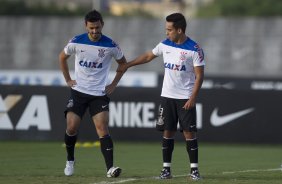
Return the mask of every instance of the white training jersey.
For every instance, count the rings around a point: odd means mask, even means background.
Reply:
[[[164,66],[165,70],[161,96],[170,98],[179,99],[187,99],[191,96],[195,81],[195,77],[194,68],[196,66],[205,66],[204,55],[203,51],[198,44],[189,38],[187,40],[182,44],[177,44],[167,39],[158,44],[152,51],[154,55],[159,56],[163,55]]]
[[[102,35],[99,41],[95,42],[90,40],[88,36],[88,32],[80,35],[76,36],[65,46],[64,50],[65,54],[70,55],[75,54],[75,79],[77,83],[73,88],[74,90],[91,95],[97,96],[101,96],[105,95],[105,89],[107,82],[109,71],[111,66],[112,58],[118,60],[122,58],[123,54],[118,45],[112,40],[106,36]]]

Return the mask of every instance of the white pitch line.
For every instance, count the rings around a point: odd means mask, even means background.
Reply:
[[[255,172],[260,172],[269,171],[267,172],[272,171],[277,171],[281,170],[282,172],[282,168],[275,168],[273,169],[268,169],[254,170],[248,170],[234,171],[230,171],[222,172],[222,174],[231,174],[240,173]]]
[[[133,178],[129,178],[127,179],[116,181],[110,182],[106,181],[102,181],[97,183],[92,183],[95,184],[115,184],[124,183],[132,181],[135,181],[139,179]]]
[[[153,177],[149,177],[137,178],[132,178],[124,179],[116,181],[103,181],[95,183],[90,183],[93,184],[116,184],[125,183],[133,181],[137,181],[149,179],[157,179],[160,177],[156,177],[157,176]],[[173,178],[181,177],[185,177],[189,175],[173,175]]]
[[[157,179],[160,177],[153,176],[155,177],[151,177],[135,178],[131,178],[123,179],[115,181],[103,181],[95,183],[89,183],[92,184],[114,184],[127,183],[133,181],[137,181],[149,179]],[[282,168],[276,168],[272,169],[268,169],[254,170],[249,170],[233,171],[227,171],[221,173],[223,174],[230,174],[241,173],[256,172],[273,171],[277,171],[281,170],[282,172]],[[173,175],[173,178],[182,177],[187,177],[188,175],[186,174],[184,175]]]

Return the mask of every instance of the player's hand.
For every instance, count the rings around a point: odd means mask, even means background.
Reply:
[[[106,90],[106,94],[108,94],[108,95],[113,93],[116,87],[116,85],[111,84],[107,86],[106,85],[105,92]]]
[[[77,83],[76,84],[76,80],[69,80],[68,82],[67,80],[67,85],[70,87],[75,87]]]
[[[191,98],[185,103],[186,104],[182,107],[186,110],[188,110],[192,108],[196,105],[195,99]]]

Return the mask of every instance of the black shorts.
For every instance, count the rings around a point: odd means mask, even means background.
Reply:
[[[108,111],[109,111],[109,104],[110,100],[108,96],[107,95],[103,96],[94,96],[79,92],[75,90],[71,89],[71,95],[66,106],[66,110],[64,111],[65,115],[70,111],[75,113],[76,114],[82,119],[83,116],[87,108],[89,108],[89,112],[91,116],[91,117],[99,113],[99,112]]]
[[[161,131],[166,130],[175,131],[177,130],[178,122],[179,122],[181,132],[183,130],[191,132],[197,132],[196,121],[196,107],[194,107],[186,111],[183,107],[185,103],[186,103],[188,99],[175,99],[163,97],[161,97],[161,105],[160,103],[158,118],[156,124],[157,129]]]

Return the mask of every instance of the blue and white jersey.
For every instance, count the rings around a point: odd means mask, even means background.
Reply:
[[[84,93],[96,96],[101,96],[105,95],[105,89],[107,82],[109,71],[111,66],[112,58],[118,60],[122,58],[123,54],[118,45],[111,39],[103,35],[101,37],[99,41],[95,42],[90,40],[87,33],[86,33],[73,37],[69,42],[64,49],[65,54],[70,55],[75,54],[75,79],[78,84],[72,88],[78,91]]]
[[[187,99],[191,96],[195,81],[195,77],[194,68],[196,66],[205,66],[204,55],[203,51],[198,44],[189,38],[187,40],[182,44],[177,44],[167,39],[158,44],[152,51],[154,55],[159,56],[163,55],[164,66],[165,70],[163,83],[161,96],[170,98],[179,99]]]

